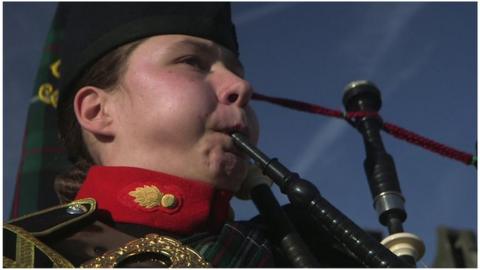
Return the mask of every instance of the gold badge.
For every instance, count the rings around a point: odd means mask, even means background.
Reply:
[[[128,194],[136,199],[133,200],[141,206],[147,208],[152,208],[161,205],[161,202],[163,195],[156,186],[152,185],[148,186],[149,185],[145,185],[142,187],[137,187],[135,190],[128,193]]]

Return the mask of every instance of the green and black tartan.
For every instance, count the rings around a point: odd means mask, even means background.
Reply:
[[[60,44],[62,37],[62,31],[65,19],[63,15],[57,10],[45,43],[40,65],[34,86],[33,96],[29,108],[22,148],[22,155],[17,175],[14,199],[11,214],[13,218],[57,204],[58,200],[53,188],[53,183],[55,175],[66,168],[69,163],[64,149],[57,136],[56,106],[58,98],[58,86],[60,75],[59,69],[61,64],[59,56],[60,52]]]
[[[269,242],[261,231],[247,222],[228,222],[223,227],[221,231],[218,235],[210,236],[189,244],[193,248],[198,251],[201,255],[215,267],[226,268],[231,268],[246,267],[250,268],[263,267],[275,267],[273,256]]]

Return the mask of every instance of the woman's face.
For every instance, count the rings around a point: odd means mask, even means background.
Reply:
[[[236,150],[229,135],[233,131],[244,132],[255,144],[258,139],[258,123],[255,115],[249,105],[252,89],[249,83],[243,79],[243,69],[235,56],[228,50],[209,40],[183,35],[161,35],[147,39],[132,52],[128,61],[126,70],[116,90],[111,92],[113,120],[116,124],[114,138],[115,154],[102,161],[104,165],[117,166],[133,166],[167,173],[187,178],[209,182],[220,188],[237,191],[246,174],[247,158]]]

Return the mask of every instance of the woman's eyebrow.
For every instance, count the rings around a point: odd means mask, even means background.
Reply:
[[[204,54],[210,57],[217,57],[226,63],[228,67],[234,69],[236,72],[240,72],[243,76],[244,69],[243,65],[235,55],[226,49],[223,48],[218,45],[204,43],[193,40],[181,40],[174,43],[167,49],[172,50],[184,47],[185,48],[190,48],[199,53]]]
[[[204,53],[208,55],[215,56],[219,55],[218,54],[218,50],[215,46],[195,41],[189,40],[181,40],[172,44],[167,48],[170,50],[174,50],[178,48],[190,48],[195,50],[195,52]]]

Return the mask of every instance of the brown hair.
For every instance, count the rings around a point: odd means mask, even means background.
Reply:
[[[75,90],[58,103],[58,126],[60,139],[66,148],[69,159],[75,164],[67,171],[58,175],[55,179],[54,187],[61,204],[73,200],[80,187],[83,182],[87,172],[93,163],[93,159],[88,151],[83,138],[81,127],[78,122],[75,115],[73,103],[76,91],[85,86],[89,85],[101,88],[109,91],[115,87],[126,70],[126,64],[129,57],[132,52],[144,40],[139,40],[119,47],[111,51],[97,61],[87,70],[83,74],[74,85],[71,89]]]

